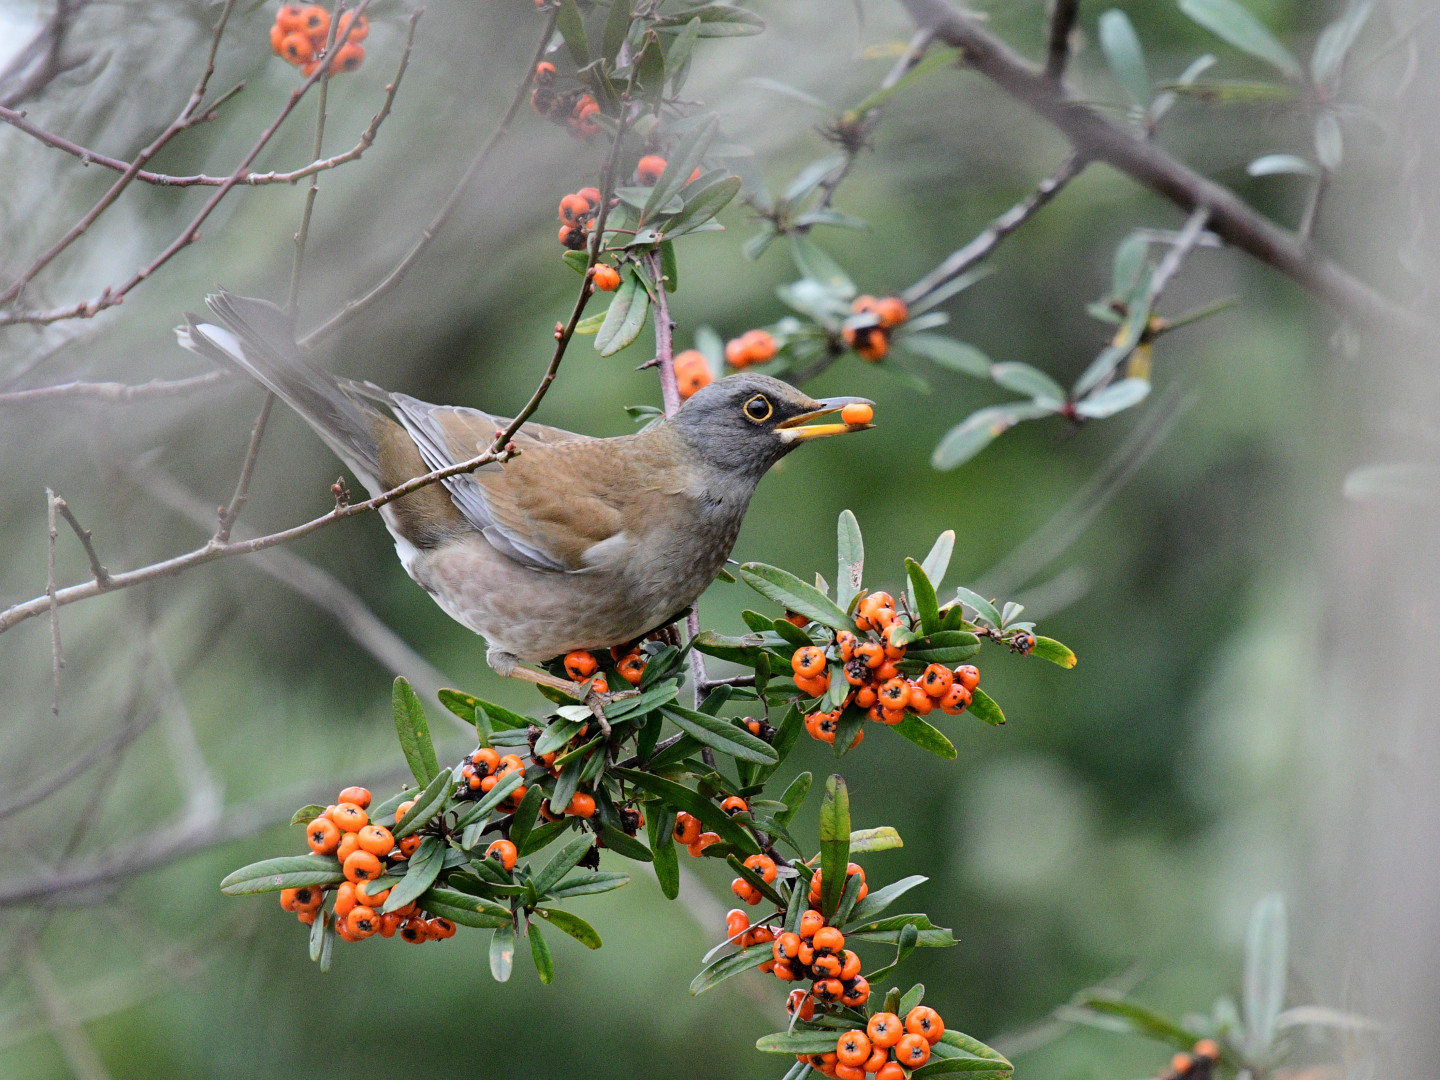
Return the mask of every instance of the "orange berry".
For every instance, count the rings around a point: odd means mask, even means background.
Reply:
[[[727,937],[735,937],[747,931],[750,925],[748,916],[742,909],[732,909],[726,916]]]
[[[286,34],[286,30],[278,22],[270,26],[269,35],[273,53],[278,56],[282,54],[282,43]]]
[[[602,291],[611,292],[619,288],[621,280],[619,273],[611,266],[599,263],[595,268],[592,280],[596,288]]]
[[[907,645],[897,642],[896,638],[906,630],[900,623],[896,622],[886,627],[882,633],[885,655],[887,659],[897,661],[903,658],[907,650]]]
[[[922,1035],[914,1034],[905,1034],[895,1046],[894,1051],[895,1059],[904,1067],[912,1070],[920,1067],[928,1061],[931,1051],[930,1044]]]
[[[706,848],[720,842],[720,838],[718,834],[711,832],[702,832],[699,836],[688,848],[691,855],[697,857],[701,856]]]
[[[907,1033],[923,1036],[929,1044],[933,1045],[939,1041],[944,1032],[944,1025],[939,1015],[934,1009],[921,1005],[910,1010],[905,1019],[905,1026]]]
[[[836,1047],[837,1058],[840,1064],[853,1067],[863,1065],[870,1057],[872,1050],[871,1043],[864,1031],[860,1030],[845,1031],[839,1036]]]
[[[301,29],[312,41],[318,38],[322,45],[328,35],[331,19],[325,8],[318,5],[310,5],[302,8],[301,15],[303,22]]]
[[[809,966],[813,975],[817,977],[839,977],[843,966],[841,959],[834,955],[827,954],[814,956]]]
[[[903,711],[909,703],[910,689],[908,681],[898,676],[884,683],[877,692],[882,711],[887,710]]]
[[[636,168],[636,177],[641,186],[653,186],[663,173],[667,165],[666,160],[658,155],[647,155],[641,158]]]
[[[1171,1071],[1179,1076],[1183,1076],[1190,1072],[1194,1064],[1193,1058],[1188,1054],[1182,1053],[1178,1053],[1171,1058]]]
[[[795,684],[806,698],[819,698],[828,691],[830,679],[828,673],[812,678],[801,676],[794,676]]]
[[[297,31],[286,34],[282,40],[280,54],[289,62],[296,65],[312,60],[314,55],[314,47],[309,37],[302,32]]]
[[[939,700],[945,697],[954,681],[954,676],[950,670],[941,664],[930,664],[923,673],[920,680],[920,685],[926,694],[933,699]]]
[[[758,873],[767,884],[774,883],[778,872],[775,863],[769,856],[761,854],[749,856],[745,861],[744,865]]]
[[[377,856],[367,851],[357,850],[344,860],[343,869],[346,878],[352,882],[358,882],[370,880],[382,876],[383,868]]]
[[[714,380],[714,376],[704,355],[697,350],[684,350],[674,358],[674,368],[677,382],[682,400],[686,400]]]
[[[559,205],[559,219],[569,224],[575,224],[580,217],[589,213],[591,205],[588,201],[578,194],[568,194],[561,199]]]
[[[303,32],[305,28],[305,10],[297,5],[283,5],[277,13],[275,25],[279,26],[286,34],[293,32]]]
[[[413,917],[405,921],[400,930],[400,937],[408,943],[420,944],[430,939],[425,920]]]
[[[1220,1056],[1220,1049],[1218,1043],[1212,1039],[1202,1039],[1193,1046],[1193,1052],[1196,1057],[1208,1059],[1212,1061],[1218,1060]]]
[[[973,691],[978,686],[980,679],[979,669],[973,665],[964,665],[955,669],[954,675],[968,690]]]
[[[404,816],[415,805],[415,800],[411,799],[403,802],[398,805],[395,812],[395,823],[398,824],[402,820]]]
[[[337,803],[351,803],[363,809],[367,809],[371,802],[372,796],[369,790],[359,786],[350,786],[341,791],[337,798]]]
[[[909,684],[909,698],[907,705],[910,710],[920,716],[926,716],[933,708],[935,703],[929,696],[918,682]]]
[[[393,912],[381,915],[379,932],[380,936],[387,939],[393,937],[403,922],[403,918],[398,913]]]
[[[347,881],[338,886],[333,910],[337,919],[341,919],[349,913],[357,904],[354,884]]]
[[[844,982],[844,992],[841,999],[843,1004],[854,1007],[865,1004],[870,995],[870,988],[868,982],[865,978],[857,976]],[[844,976],[842,970],[842,981]]]
[[[357,882],[355,886],[354,895],[357,903],[378,909],[385,901],[389,894],[390,889],[382,889],[371,891],[367,886],[373,883],[365,882]]]
[[[592,208],[598,206],[600,199],[600,191],[594,187],[586,187],[579,190],[576,194],[585,199]]]
[[[500,862],[504,869],[508,871],[514,868],[517,858],[517,848],[510,840],[498,839],[490,844],[486,851],[486,859],[493,857]]]
[[[836,636],[836,642],[840,652],[841,661],[847,662],[854,657],[854,649],[858,641],[854,634],[847,631],[839,631]]]
[[[741,338],[734,338],[725,345],[725,360],[733,367],[739,369],[747,366],[751,361],[745,341]]]
[[[808,910],[802,916],[798,935],[803,939],[813,939],[817,931],[824,927],[824,918],[818,911]],[[811,894],[819,895],[813,883],[819,880],[818,874],[812,878]]]
[[[353,42],[349,42],[339,49],[332,65],[332,72],[351,72],[358,69],[364,61],[365,51],[362,46]]]
[[[368,851],[378,856],[387,855],[395,846],[394,838],[391,831],[382,826],[371,824],[363,828],[356,836],[361,850]]]
[[[872,422],[874,415],[874,410],[871,405],[860,403],[851,403],[844,406],[841,411],[841,420],[848,425],[865,425]]]
[[[842,997],[844,992],[842,983],[837,978],[823,978],[815,981],[812,985],[812,993],[817,1001],[829,1003],[838,1001]]]
[[[368,18],[361,14],[346,39],[348,43],[360,43],[368,37],[369,29]],[[341,15],[337,30],[337,40],[341,39],[349,28],[352,21],[352,12],[347,12]]]
[[[595,799],[591,795],[581,792],[576,792],[566,810],[566,814],[587,819],[593,816],[596,810]]]
[[[863,662],[867,668],[873,670],[879,668],[885,661],[884,649],[880,644],[872,641],[866,641],[856,645],[854,649],[855,659]]]
[[[540,85],[547,85],[554,81],[556,73],[555,65],[546,61],[542,61],[536,65],[534,73],[534,81]]]
[[[341,832],[337,825],[330,819],[322,816],[315,819],[307,825],[307,843],[315,853],[324,855],[334,853],[341,841]]]
[[[838,953],[843,950],[845,941],[843,934],[836,927],[823,927],[814,934],[813,946],[817,953]]]
[[[398,847],[400,852],[403,857],[407,858],[413,854],[421,842],[421,838],[417,835],[413,834],[402,839],[398,843]]]
[[[908,307],[903,300],[897,297],[887,297],[877,302],[874,308],[874,312],[877,317],[882,328],[889,329],[899,325],[907,320],[909,315]]]
[[[559,242],[569,250],[581,250],[585,248],[587,243],[585,231],[577,226],[565,225],[560,228],[558,235]]]
[[[751,363],[763,363],[773,358],[779,349],[772,335],[764,330],[754,329],[743,335],[742,339],[746,344],[746,350]]]
[[[777,961],[786,960],[793,960],[798,958],[802,945],[802,939],[795,933],[787,931],[778,935],[774,940],[772,947],[772,955]]]
[[[637,686],[641,683],[646,665],[646,658],[638,652],[633,652],[621,659],[617,665],[617,671],[630,685]]]
[[[827,664],[826,658],[823,650],[814,646],[799,648],[793,655],[791,662],[793,671],[798,675],[811,679],[826,670]]]
[[[720,806],[728,815],[748,811],[748,805],[744,799],[737,796],[729,796],[721,802]]]
[[[880,1068],[876,1074],[876,1080],[905,1080],[906,1075],[902,1066],[897,1062],[893,1061],[889,1061]]]
[[[359,849],[358,834],[354,833],[343,833],[339,844],[334,853],[337,860],[343,864],[346,858]]]
[[[815,1010],[814,1000],[807,992],[802,989],[791,990],[787,998],[786,1011],[792,1015],[798,1010],[801,1020],[808,1021],[813,1018]]]
[[[441,940],[453,937],[456,931],[456,925],[451,921],[441,917],[435,917],[426,920],[427,931],[432,939]]]
[[[746,903],[753,905],[758,904],[762,898],[762,894],[751,884],[743,878],[737,878],[732,881],[731,889],[733,894]]]
[[[874,669],[872,677],[876,682],[881,684],[899,676],[899,670],[896,662],[886,659],[880,666]]]
[[[350,932],[358,937],[368,937],[378,932],[380,928],[379,918],[373,908],[358,903],[346,917],[345,922]]]
[[[297,918],[300,922],[308,926],[313,926],[318,913],[312,909],[305,911],[300,911],[296,912]]]
[[[861,970],[861,961],[857,954],[850,950],[843,950],[840,957],[841,961],[840,978],[847,982],[858,976]]]
[[[681,844],[688,846],[696,842],[702,833],[702,826],[698,819],[685,812],[679,812],[677,816],[673,834],[674,839]]]
[[[939,703],[942,711],[949,715],[957,715],[963,712],[972,700],[971,692],[960,682],[956,681],[951,686],[949,690]]]
[[[279,900],[281,908],[288,912],[293,912],[296,910],[295,895],[298,890],[294,889],[282,889],[280,892]]]
[[[366,811],[356,804],[341,801],[336,807],[331,816],[339,828],[344,832],[357,833],[368,824],[369,819]]]
[[[564,659],[564,666],[567,674],[573,681],[582,682],[594,674],[598,668],[598,663],[590,652],[583,650],[576,650],[567,654]]]
[[[870,1074],[878,1073],[888,1062],[888,1055],[885,1049],[878,1047],[872,1047],[872,1052],[870,1057],[862,1067],[863,1072]]]

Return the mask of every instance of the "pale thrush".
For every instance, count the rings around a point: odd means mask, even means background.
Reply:
[[[523,424],[514,438],[517,456],[425,487],[380,508],[404,568],[449,615],[487,640],[487,662],[499,675],[520,677],[581,696],[576,684],[520,666],[520,661],[539,663],[577,649],[598,649],[635,640],[667,623],[692,604],[714,579],[729,555],[758,481],[773,464],[805,440],[867,427],[845,424],[801,425],[865,398],[813,399],[778,379],[746,372],[718,380],[695,393],[672,417],[641,433],[602,440],[534,423]],[[333,377],[297,348],[290,319],[272,303],[221,292],[206,299],[219,325],[189,316],[177,333],[181,344],[220,365],[253,377],[297,411],[373,494],[380,494],[414,477],[467,460],[486,450],[510,420],[475,409],[430,404],[405,395]]]

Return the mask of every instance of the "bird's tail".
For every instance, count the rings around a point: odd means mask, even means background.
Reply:
[[[180,344],[226,369],[247,375],[262,384],[299,413],[374,495],[385,489],[377,432],[389,421],[371,406],[346,393],[335,378],[302,353],[295,342],[292,322],[282,309],[269,302],[222,291],[207,297],[206,303],[219,325],[187,313],[187,325],[175,329]]]

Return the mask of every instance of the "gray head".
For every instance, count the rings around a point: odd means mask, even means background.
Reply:
[[[870,424],[828,424],[804,426],[807,421],[836,412],[851,403],[873,404],[866,399],[855,397],[814,399],[783,381],[761,374],[741,373],[718,380],[696,392],[668,422],[705,461],[718,469],[758,480],[771,466],[805,440],[864,429]]]

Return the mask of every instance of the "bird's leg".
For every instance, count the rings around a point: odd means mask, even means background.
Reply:
[[[611,727],[604,715],[604,707],[610,702],[637,695],[638,691],[632,689],[618,692],[600,692],[593,689],[593,682],[578,683],[526,667],[512,654],[493,649],[487,652],[487,663],[495,672],[503,677],[513,677],[554,689],[586,704],[599,723],[603,733],[608,740],[611,734]]]

